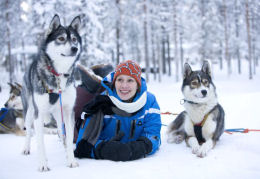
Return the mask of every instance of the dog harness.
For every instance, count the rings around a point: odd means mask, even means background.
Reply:
[[[6,108],[1,108],[1,112],[3,112],[1,116],[0,117],[0,126],[5,129],[10,130],[12,130],[1,122],[3,121],[3,120],[8,112],[8,109]]]
[[[215,110],[215,109],[218,105],[218,104],[215,106],[206,114],[201,122],[196,124],[193,123],[194,128],[194,132],[197,139],[200,145],[201,144],[205,142],[204,136],[203,138],[202,134],[202,128],[204,125],[208,117],[213,110]]]

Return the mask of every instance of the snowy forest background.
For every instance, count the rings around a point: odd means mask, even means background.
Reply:
[[[147,81],[162,81],[162,75],[173,76],[176,82],[181,80],[182,64],[187,61],[192,64],[200,63],[204,60],[209,60],[213,66],[217,67],[221,70],[226,70],[227,75],[247,73],[248,79],[253,79],[256,72],[256,68],[259,64],[260,46],[260,0],[192,0],[186,1],[168,0],[56,0],[0,0],[0,19],[1,23],[0,30],[0,57],[1,83],[6,82],[21,81],[21,75],[31,62],[32,55],[36,53],[42,38],[54,14],[59,14],[62,24],[68,25],[75,16],[80,15],[82,19],[81,33],[83,42],[83,50],[80,62],[87,66],[102,63],[118,64],[121,60],[132,59],[140,63],[145,70],[145,77]],[[247,64],[246,68],[241,66]]]

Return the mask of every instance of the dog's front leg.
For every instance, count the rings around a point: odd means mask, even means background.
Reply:
[[[202,144],[198,152],[197,151],[197,156],[200,157],[205,157],[210,150],[214,147],[214,143],[212,139],[211,138],[209,139],[204,143]]]
[[[188,137],[186,141],[187,145],[191,147],[192,148],[192,152],[193,154],[197,154],[198,150],[199,152],[200,146],[197,139],[195,138],[197,137],[190,136],[192,137]]]
[[[39,114],[39,117],[34,121],[35,133],[36,131],[37,148],[38,154],[39,166],[38,170],[42,172],[45,171],[49,171],[50,169],[47,164],[47,160],[46,155],[44,141],[44,136],[43,138],[44,130],[43,132],[44,125],[42,115],[44,114]]]
[[[64,123],[65,121],[66,135],[66,143],[67,161],[67,166],[71,168],[77,167],[79,166],[74,156],[73,148],[73,144],[74,126],[74,114],[73,112],[69,112],[67,111],[64,116],[66,116]],[[72,109],[68,111],[73,111],[73,109]]]

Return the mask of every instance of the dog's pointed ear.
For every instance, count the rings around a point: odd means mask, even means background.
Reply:
[[[210,65],[208,61],[203,61],[203,63],[201,71],[209,75],[210,77],[211,75]]]
[[[47,36],[54,30],[56,29],[61,25],[59,16],[58,16],[56,13],[51,21],[51,23],[50,23],[48,31],[46,35]]]
[[[78,16],[74,18],[71,23],[70,26],[78,32],[79,32],[79,31],[81,24],[81,20],[80,16]]]
[[[16,86],[21,89],[22,87],[19,83],[15,82]]]
[[[14,88],[14,85],[13,84],[8,82],[8,85],[12,88]]]
[[[184,67],[183,79],[187,78],[191,73],[192,71],[192,69],[188,63],[186,63],[185,62]]]

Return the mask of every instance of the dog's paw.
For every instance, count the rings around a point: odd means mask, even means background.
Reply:
[[[207,156],[207,154],[210,150],[212,147],[210,144],[206,143],[202,144],[202,145],[197,153],[197,156],[202,158],[206,156]]]
[[[202,148],[198,151],[196,155],[198,155],[196,156],[202,158],[206,157],[207,153],[208,152],[201,147]]]
[[[79,166],[80,165],[76,162],[78,161],[72,161],[74,162],[69,162],[67,166],[70,168],[74,168]]]
[[[168,144],[169,143],[174,143],[179,144],[184,140],[184,136],[180,135],[174,135],[172,136],[167,139]]]
[[[40,165],[38,168],[39,171],[42,172],[50,171],[50,168],[46,165]]]
[[[192,147],[192,152],[193,154],[197,154],[200,149],[200,146],[199,145],[197,146],[198,145]]]
[[[30,155],[30,150],[28,149],[24,149],[22,152],[23,155]]]

